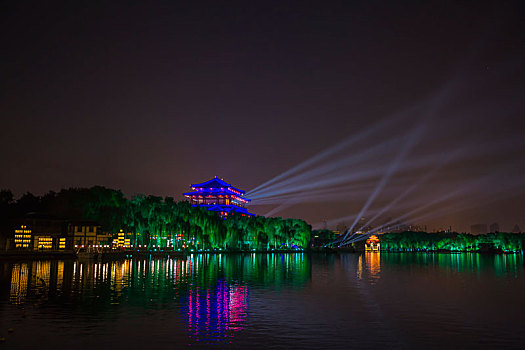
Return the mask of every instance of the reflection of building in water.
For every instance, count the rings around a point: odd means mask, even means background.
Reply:
[[[380,254],[378,253],[365,253],[367,269],[371,277],[378,278],[380,277],[381,268],[380,263]]]
[[[132,264],[132,260],[125,260],[109,263],[75,262],[74,261],[72,274],[73,278],[73,289],[90,289],[95,286],[109,282],[113,298],[114,297],[120,297],[124,288],[128,287],[131,278]]]
[[[62,290],[64,283],[64,261],[34,261],[29,263],[13,264],[11,270],[11,276],[10,299],[11,303],[16,304],[20,304],[30,297],[35,296],[41,297],[46,296],[51,292],[58,290]]]
[[[72,290],[89,290],[105,280],[100,280],[100,267],[105,264],[97,263],[80,261],[76,261],[73,263],[73,267]]]
[[[57,268],[57,273],[56,284],[57,290],[62,290],[64,282],[64,261],[58,261]]]
[[[198,340],[213,335],[213,338],[228,337],[232,336],[232,331],[236,331],[244,328],[243,324],[246,318],[248,306],[248,288],[244,285],[233,285],[229,284],[224,281],[219,281],[214,288],[196,288],[189,291],[183,304],[182,312],[187,319],[189,333]]]
[[[123,261],[115,262],[112,267],[111,282],[112,290],[116,293],[115,297],[119,297],[121,294],[124,288],[128,287],[129,283],[130,276],[131,270],[131,264],[130,260],[125,260]]]
[[[10,300],[11,303],[15,304],[19,304],[23,302],[27,296],[28,285],[29,279],[29,268],[27,263],[23,263],[21,264],[13,264],[11,275]]]
[[[51,261],[37,261],[33,263],[33,269],[32,267],[33,276],[32,283],[36,286],[48,287],[49,286],[51,271]]]
[[[381,267],[380,262],[380,256],[381,256],[379,252],[366,252],[359,256],[358,260],[357,273],[357,277],[362,280],[363,276],[363,269],[364,269],[363,265],[365,265],[366,271],[371,279],[376,280],[380,278]]]

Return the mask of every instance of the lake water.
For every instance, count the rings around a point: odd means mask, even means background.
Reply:
[[[354,348],[525,348],[525,281],[523,256],[519,255],[380,253],[314,255],[300,254],[196,255],[183,259],[140,259],[103,263],[68,260],[0,262],[0,335],[6,339],[0,347],[7,349],[37,348],[42,349],[86,349],[107,348],[140,349],[195,347],[331,349]]]

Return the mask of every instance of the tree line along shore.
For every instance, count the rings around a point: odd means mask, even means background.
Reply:
[[[47,216],[74,222],[88,221],[98,223],[102,231],[116,235],[120,232],[124,232],[133,247],[164,247],[206,249],[238,250],[242,249],[259,250],[307,248],[310,239],[312,227],[303,220],[274,217],[232,215],[227,220],[201,207],[194,206],[184,201],[177,201],[173,198],[139,194],[127,199],[121,191],[98,186],[88,188],[76,188],[64,189],[58,192],[51,191],[39,197],[28,192],[15,200],[10,190],[2,190],[0,194],[0,212],[3,229],[2,235],[13,236],[13,228],[27,217],[28,213],[39,213]]]
[[[212,251],[264,251],[321,248],[338,237],[332,230],[312,230],[311,226],[303,220],[275,217],[231,215],[228,219],[223,219],[215,213],[183,201],[177,201],[173,198],[139,194],[127,198],[121,191],[98,186],[88,188],[75,188],[63,189],[58,192],[51,191],[41,196],[26,193],[16,200],[10,190],[0,190],[0,235],[4,241],[12,239],[15,228],[27,218],[29,213],[36,213],[73,222],[95,222],[107,236],[116,237],[119,232],[125,232],[132,248],[158,248],[185,249]],[[482,235],[474,235],[463,233],[392,232],[379,235],[382,251],[406,251],[495,252],[521,252],[524,246],[525,234],[520,234],[499,232]],[[355,250],[359,251],[364,242],[354,243]]]

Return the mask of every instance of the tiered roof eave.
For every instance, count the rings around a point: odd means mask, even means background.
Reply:
[[[191,185],[192,189],[220,189],[218,188],[231,190],[240,192],[236,194],[240,194],[242,195],[246,192],[242,190],[234,187],[230,184],[227,183],[223,180],[216,177],[214,178],[209,180],[202,183],[192,184]]]

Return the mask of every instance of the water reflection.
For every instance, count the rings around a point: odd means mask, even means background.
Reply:
[[[379,280],[381,276],[381,253],[377,252],[366,252],[359,255],[358,260],[356,272],[358,279],[363,279],[363,268],[366,268],[368,278],[371,284],[375,284]]]
[[[132,259],[109,262],[71,260],[57,261],[4,262],[3,270],[9,273],[0,277],[9,279],[9,304],[21,306],[25,304],[55,308],[76,307],[77,316],[113,317],[108,312],[111,306],[127,308],[131,306],[145,314],[152,310],[178,310],[187,328],[187,333],[192,341],[212,342],[231,338],[245,327],[249,311],[249,296],[251,288],[294,288],[304,286],[311,278],[310,263],[303,254],[252,254],[248,255],[191,255],[184,259]]]
[[[525,304],[522,296],[525,285],[523,259],[522,255],[383,253],[357,254],[294,254],[196,255],[181,259],[133,259],[111,262],[97,262],[69,260],[0,262],[0,329],[16,329],[6,336],[5,348],[36,348],[43,349],[70,348],[82,349],[105,348],[184,347],[210,344],[234,348],[285,348],[292,349],[345,348],[350,344],[358,348],[418,348],[448,340],[450,346],[460,347],[490,344],[497,348],[523,343],[524,337],[520,331],[523,327],[522,314]]]
[[[375,253],[368,252],[358,255],[350,255],[342,256],[342,259],[349,270],[355,269],[356,276],[360,280],[366,279],[370,284],[376,284],[382,275],[384,267],[388,267],[390,270],[395,266],[402,266],[406,267],[415,266],[426,266],[437,270],[441,273],[457,273],[481,276],[487,273],[500,277],[517,276],[523,267],[523,256],[520,254],[510,254],[486,255],[474,253],[404,253]]]
[[[10,296],[10,302],[13,304],[23,304],[29,296],[37,296],[41,298],[47,297],[48,293],[53,290],[62,288],[64,276],[64,261],[34,261],[26,263],[17,263],[13,264],[11,269]]]
[[[214,287],[203,289],[197,288],[189,290],[187,294],[184,298],[183,306],[181,310],[183,315],[187,321],[189,334],[193,339],[198,341],[207,340],[220,340],[220,338],[225,338],[232,337],[235,331],[242,330],[247,316],[248,306],[248,289],[247,285],[233,285],[223,281],[218,281]]]
[[[27,295],[27,291],[29,280],[29,269],[28,264],[14,264],[12,268],[10,298],[11,303],[16,304],[20,304],[25,299]]]
[[[439,269],[442,272],[449,272],[474,274],[479,276],[487,272],[494,274],[499,277],[516,275],[522,270],[523,264],[523,254],[499,254],[495,255],[491,254],[465,253],[444,253],[440,254],[434,253],[381,253],[381,264],[391,266],[400,265],[411,266],[427,266]]]

